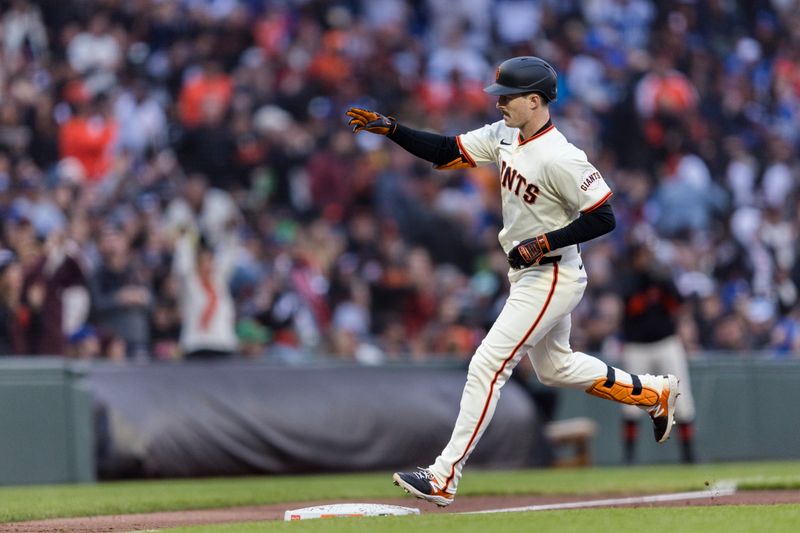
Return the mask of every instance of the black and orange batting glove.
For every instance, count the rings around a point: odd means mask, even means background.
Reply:
[[[529,267],[539,263],[539,261],[543,258],[544,254],[550,251],[550,246],[546,235],[540,235],[536,237],[522,241],[509,252],[507,257],[509,265],[514,269],[519,269]]]
[[[363,130],[376,134],[384,135],[388,135],[394,132],[397,126],[397,121],[391,117],[387,117],[375,112],[359,108],[351,107],[345,114],[352,118],[347,124],[353,127],[353,132],[356,133]]]

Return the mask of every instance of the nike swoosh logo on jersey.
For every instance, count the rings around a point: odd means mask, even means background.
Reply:
[[[510,143],[505,140],[501,140],[500,143],[502,145],[509,145],[512,143]]]

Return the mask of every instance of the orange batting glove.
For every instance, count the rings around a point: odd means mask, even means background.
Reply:
[[[522,241],[509,252],[507,257],[509,265],[514,269],[520,269],[529,267],[539,263],[545,254],[550,251],[550,246],[548,240],[545,235],[540,235],[536,237]]]
[[[345,114],[352,118],[348,123],[353,129],[354,133],[364,130],[375,134],[386,135],[393,133],[397,126],[397,121],[391,117],[387,117],[375,112],[359,108],[351,107]]]

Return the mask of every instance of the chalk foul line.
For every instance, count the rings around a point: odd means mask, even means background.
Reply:
[[[619,498],[559,503],[479,511],[467,512],[458,514],[481,514],[557,510],[580,508],[602,507],[620,505],[631,505],[647,503],[656,503],[673,501],[714,498],[734,495],[736,491],[736,484],[726,482],[717,484],[708,490],[627,497]]]

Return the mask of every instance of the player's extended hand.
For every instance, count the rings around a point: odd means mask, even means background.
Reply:
[[[519,269],[529,267],[539,263],[545,253],[550,252],[550,245],[545,235],[540,235],[533,238],[524,240],[517,245],[509,252],[507,257],[509,265],[514,269]]]
[[[348,124],[353,127],[353,132],[356,133],[363,130],[376,134],[387,135],[391,133],[395,130],[397,123],[395,119],[391,117],[387,117],[375,112],[360,108],[352,107],[345,114],[351,118]]]

